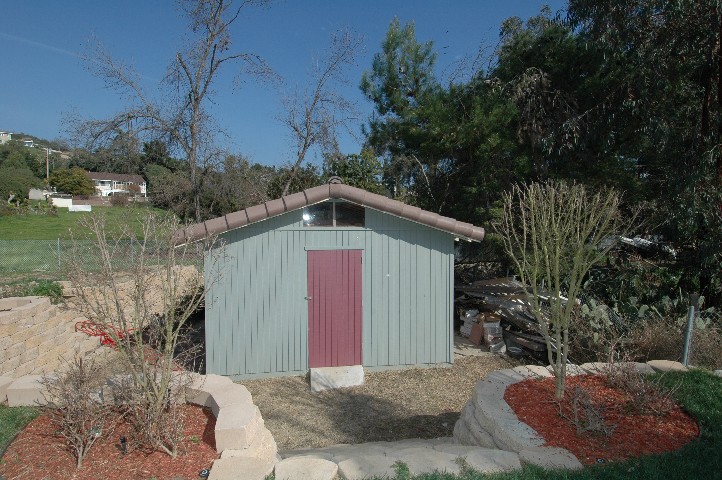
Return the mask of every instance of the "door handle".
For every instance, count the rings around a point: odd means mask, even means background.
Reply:
[[[310,296],[306,296],[305,299],[308,300],[312,300],[312,297]]]

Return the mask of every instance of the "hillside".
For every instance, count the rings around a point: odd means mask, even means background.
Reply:
[[[66,209],[59,207],[57,216],[39,215],[7,216],[0,217],[0,240],[44,240],[71,239],[71,234],[76,238],[88,238],[89,232],[78,224],[80,220],[94,214],[102,213],[106,217],[107,233],[111,236],[119,231],[122,224],[127,223],[133,225],[133,221],[150,210],[157,212],[164,212],[150,207],[94,207],[92,212],[70,212]]]

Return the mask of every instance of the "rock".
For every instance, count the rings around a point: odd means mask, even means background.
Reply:
[[[515,452],[517,452],[542,446],[544,441],[532,428],[517,419],[512,420],[502,419],[497,422],[491,433],[496,444],[500,449]]]
[[[239,404],[225,407],[219,413],[215,427],[215,434],[216,448],[219,453],[226,449],[241,450],[248,448],[251,444],[253,440],[263,426],[263,420],[257,407],[254,405]]]
[[[679,362],[666,360],[652,360],[647,362],[647,366],[648,365],[658,372],[676,371],[680,371],[685,372],[689,369],[683,365]]]
[[[435,471],[456,474],[460,474],[460,467],[456,461],[457,457],[451,454],[433,450],[434,449],[417,447],[395,451],[394,456],[400,461],[407,465],[411,474],[416,475],[427,473],[431,473]]]
[[[606,373],[608,368],[609,368],[609,364],[605,362],[592,362],[588,363],[580,364],[580,368],[584,370],[586,373],[593,374]]]
[[[526,365],[513,368],[512,370],[517,373],[526,377],[537,378],[542,378],[551,377],[550,371],[545,367],[537,365]]]
[[[338,470],[340,475],[347,480],[358,480],[370,478],[394,478],[395,474],[394,464],[397,462],[396,458],[383,455],[362,455],[358,456],[352,456],[338,463]]]
[[[216,459],[213,463],[208,480],[235,480],[239,479],[248,480],[263,480],[273,472],[275,462],[262,460],[253,458],[235,457],[225,458]]]
[[[516,453],[495,449],[486,449],[478,448],[463,456],[464,460],[468,466],[482,473],[494,473],[521,469],[521,465],[519,457]]]
[[[253,438],[248,448],[240,449],[226,449],[222,451],[221,458],[240,457],[255,458],[263,460],[272,461],[276,459],[277,455],[277,445],[271,433],[267,428],[263,427]]]
[[[189,403],[205,407],[211,407],[210,397],[213,392],[219,388],[225,386],[234,384],[229,378],[213,374],[209,374],[196,377],[192,380],[191,384],[186,387],[186,398]]]
[[[338,465],[330,461],[311,457],[300,456],[285,459],[275,465],[275,480],[332,480],[336,477],[338,470]]]
[[[519,458],[522,464],[529,464],[538,466],[547,469],[561,469],[576,470],[584,467],[575,456],[566,449],[553,447],[540,447],[532,449],[519,451]]]
[[[46,398],[47,392],[43,384],[41,375],[26,375],[15,380],[7,387],[6,392],[8,402],[8,406],[12,407],[23,406],[37,406],[47,404]]]
[[[350,448],[344,449],[333,455],[332,460],[337,463],[338,463],[348,458],[364,456],[374,457],[375,456],[384,456],[393,451],[393,448],[376,445],[360,444]]]

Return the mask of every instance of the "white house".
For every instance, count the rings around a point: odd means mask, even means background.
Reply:
[[[12,132],[0,131],[0,145],[4,144],[12,140]]]
[[[130,194],[134,194],[132,185],[138,186],[137,194],[141,196],[145,197],[147,192],[146,182],[141,175],[122,174],[103,172],[86,172],[89,178],[94,181],[97,191],[100,196],[106,196],[121,192]]]

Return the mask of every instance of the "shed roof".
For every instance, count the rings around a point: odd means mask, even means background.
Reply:
[[[215,234],[220,234],[235,229],[330,199],[340,199],[393,215],[473,241],[482,241],[485,232],[483,228],[434,213],[361,189],[332,181],[331,183],[311,188],[298,193],[292,194],[200,223],[194,224],[176,232],[174,238],[177,244],[199,240]]]

